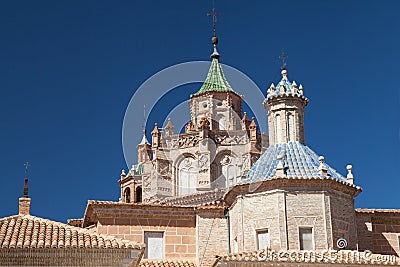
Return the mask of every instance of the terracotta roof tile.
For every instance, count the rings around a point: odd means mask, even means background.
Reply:
[[[167,259],[161,260],[151,260],[145,259],[140,262],[139,267],[194,267],[196,266],[194,262],[189,260],[172,260],[174,259],[168,260]]]
[[[135,242],[121,239],[110,236],[102,235],[89,230],[57,222],[28,215],[14,215],[16,216],[5,217],[0,219],[0,248],[112,248],[131,248],[142,249],[141,245]]]
[[[272,252],[274,250],[267,250],[262,249],[262,250],[255,251],[239,252],[221,256],[217,256],[215,261],[212,266],[218,266],[219,261],[220,262],[261,262],[274,261],[279,264],[275,266],[280,266],[279,262],[289,262],[291,261],[290,257],[288,253],[283,253],[280,260],[274,259],[276,260],[265,259],[264,257]],[[369,261],[365,262],[362,266],[371,265],[383,265],[379,260],[374,263],[374,261]],[[382,254],[374,254],[376,253],[370,255],[375,259],[382,258]],[[300,250],[287,250],[286,252],[300,252]],[[350,254],[348,254],[345,252],[343,257],[349,257]],[[342,263],[346,262],[349,259],[342,259],[343,261]],[[396,256],[396,263],[400,259]],[[317,253],[322,253],[322,251],[314,251]],[[335,251],[336,254],[340,253],[340,251]],[[342,265],[340,263],[336,262],[338,265]],[[280,251],[285,252],[285,249]],[[348,252],[351,250],[345,250]],[[340,257],[336,258],[339,259]],[[266,266],[268,265],[263,265]]]
[[[200,203],[189,205],[174,203],[167,203],[163,202],[155,203],[130,203],[118,202],[110,201],[94,200],[90,200],[88,201],[88,205],[102,205],[107,206],[136,207],[134,206],[141,207],[160,207],[181,208],[188,209],[195,208],[199,208],[203,207],[210,208],[219,208],[225,205],[222,199],[218,198],[215,200],[210,199],[209,201],[205,201],[202,203]]]
[[[183,196],[173,197],[169,197],[164,200],[163,203],[175,205],[188,206],[195,206],[207,204],[215,204],[214,202],[222,200],[226,191],[227,190],[219,190],[215,191],[212,191],[200,193],[197,193]]]
[[[83,222],[83,218],[78,218],[76,219],[68,219],[67,224],[73,226],[81,227]]]
[[[88,204],[97,205],[111,205],[130,206],[146,206],[144,207],[152,206],[157,207],[161,206],[176,207],[180,207],[180,206],[167,203],[151,203],[147,202],[131,203],[120,202],[112,201],[94,200],[88,200]]]
[[[369,209],[363,208],[359,208],[355,210],[357,211],[355,212],[362,213],[396,213],[400,214],[400,209]]]

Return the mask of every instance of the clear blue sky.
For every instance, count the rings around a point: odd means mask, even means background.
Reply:
[[[22,193],[25,161],[32,163],[30,175],[30,196],[32,200],[32,214],[61,221],[82,216],[88,199],[117,200],[119,196],[118,178],[121,169],[126,168],[121,143],[121,132],[124,113],[131,97],[140,84],[158,71],[175,64],[195,60],[208,60],[211,52],[210,38],[212,34],[211,19],[204,14],[211,9],[210,1],[42,1],[0,1],[0,8],[0,152],[0,217],[16,214],[18,199]],[[306,143],[319,154],[323,154],[327,162],[344,175],[347,163],[353,164],[355,182],[365,190],[356,200],[356,207],[400,208],[398,199],[400,184],[399,166],[400,42],[400,0],[370,1],[297,1],[216,1],[217,11],[223,14],[218,20],[219,49],[223,62],[244,72],[265,91],[271,82],[277,82],[280,63],[278,57],[282,48],[289,54],[288,64],[289,78],[303,84],[310,101],[306,116]],[[148,121],[149,126],[162,117],[155,113]],[[181,100],[188,99],[195,87],[186,94],[177,96]],[[164,109],[170,109],[174,101],[165,101]]]

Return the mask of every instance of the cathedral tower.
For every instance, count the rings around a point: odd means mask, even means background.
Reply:
[[[217,50],[218,39],[215,35],[212,39],[214,50],[210,57],[211,57],[211,65],[205,81],[197,93],[191,96],[190,102],[191,124],[194,125],[198,125],[203,117],[205,116],[211,120],[210,125],[210,130],[240,130],[242,127],[240,122],[242,111],[242,104],[243,96],[237,94],[232,88],[226,78],[220,63],[220,55]]]
[[[234,204],[231,208],[231,216],[233,221],[256,221],[263,222],[253,228],[259,228],[260,235],[267,233],[270,240],[269,247],[276,250],[285,249],[318,250],[333,248],[338,249],[338,241],[346,240],[347,249],[357,249],[357,237],[355,225],[354,198],[361,192],[361,188],[355,185],[350,165],[348,171],[347,179],[326,163],[324,156],[319,156],[305,144],[304,127],[304,108],[308,103],[308,99],[304,95],[302,86],[288,80],[288,70],[282,69],[282,78],[276,88],[273,83],[268,90],[264,105],[268,112],[269,146],[247,173],[247,177],[238,183],[247,190],[247,194],[243,194],[238,205]],[[236,227],[232,227],[233,242],[232,247],[238,245],[240,250],[254,245],[254,238],[250,239],[246,236],[252,236],[251,232],[242,232]],[[243,210],[243,206],[251,206],[250,211]]]
[[[304,128],[304,108],[308,103],[308,99],[303,96],[303,88],[301,84],[298,88],[295,81],[290,83],[287,76],[288,73],[286,69],[282,69],[282,78],[277,87],[272,83],[267,92],[267,97],[264,102],[264,106],[268,112],[269,139],[270,145],[289,142],[297,141],[305,145]]]

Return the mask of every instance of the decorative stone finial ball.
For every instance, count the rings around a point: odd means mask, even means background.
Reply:
[[[324,162],[324,156],[319,156],[318,160],[321,162]]]
[[[285,69],[284,68],[281,72],[282,75],[285,76],[287,75],[287,70]]]
[[[348,171],[352,170],[352,165],[347,165],[346,168]]]
[[[217,45],[218,43],[218,38],[215,36],[213,36],[212,39],[212,44],[213,44]]]

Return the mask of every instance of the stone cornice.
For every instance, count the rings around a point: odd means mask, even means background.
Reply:
[[[362,190],[361,188],[333,179],[327,179],[311,178],[307,179],[303,178],[275,178],[262,181],[255,183],[240,184],[235,186],[229,191],[225,194],[224,199],[225,203],[229,206],[233,203],[238,195],[242,195],[258,193],[277,189],[281,189],[287,191],[294,191],[299,190],[304,192],[308,190],[313,191],[337,191],[353,197],[357,196]]]

